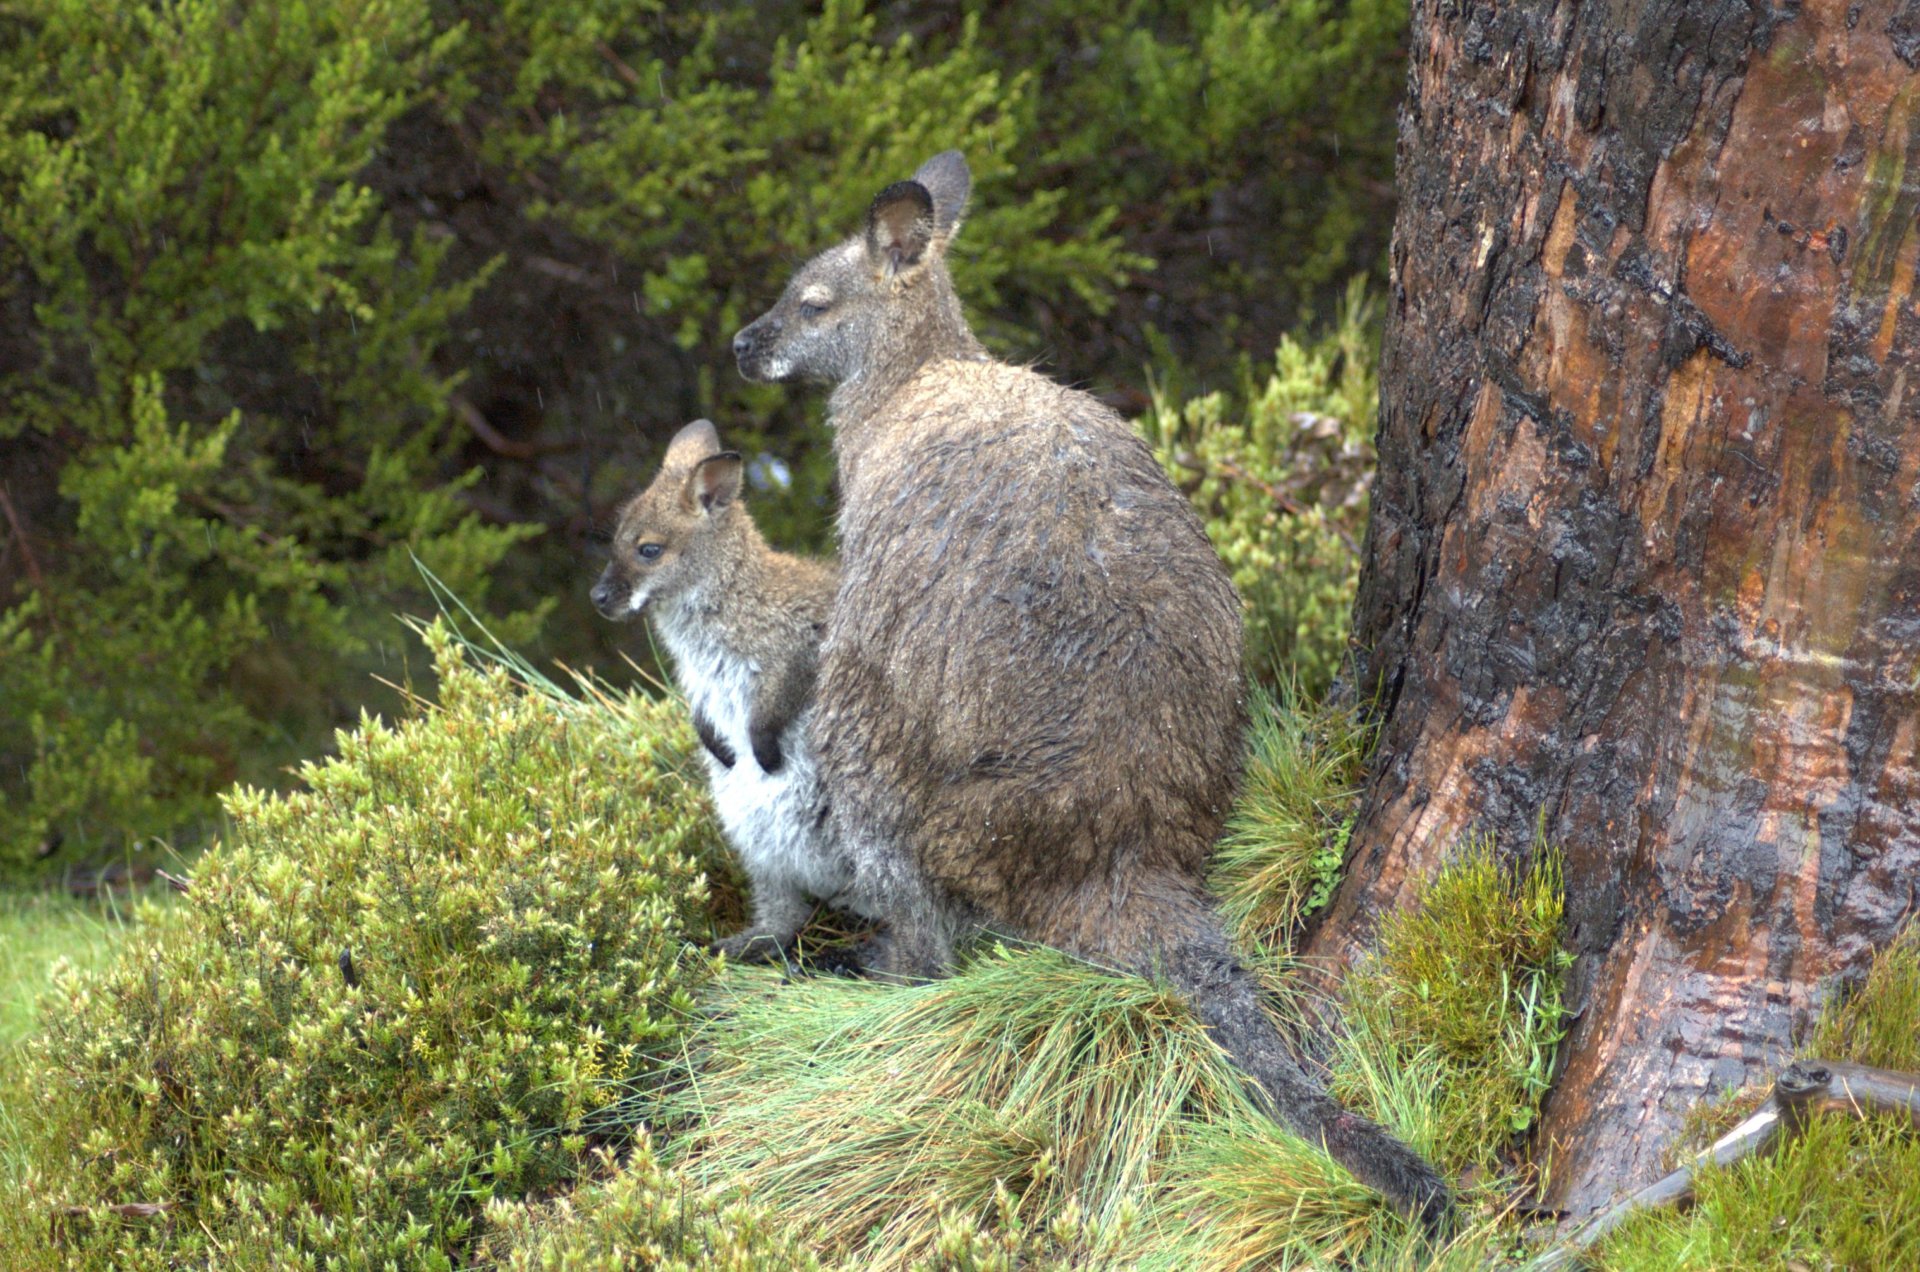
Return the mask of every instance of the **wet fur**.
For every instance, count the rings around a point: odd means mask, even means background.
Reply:
[[[818,902],[874,916],[875,908],[861,903],[850,858],[838,845],[808,736],[818,646],[838,585],[833,565],[772,551],[738,501],[738,458],[722,451],[712,426],[702,420],[677,435],[658,478],[622,510],[611,561],[593,592],[604,616],[624,620],[645,612],[670,657],[702,743],[716,811],[751,884],[752,920],[748,929],[716,944],[735,959],[769,959],[783,956]],[[658,560],[645,562],[637,550],[648,542],[662,547]]]
[[[1172,983],[1266,1095],[1274,1114],[1434,1230],[1445,1224],[1451,1196],[1430,1165],[1379,1127],[1340,1108],[1294,1061],[1260,1005],[1256,979],[1236,960],[1203,888],[1204,871],[1235,794],[1245,722],[1239,599],[1191,509],[1126,422],[1090,396],[989,358],[966,326],[943,261],[970,189],[964,161],[951,151],[876,197],[866,231],[804,265],[775,307],[736,336],[735,351],[748,378],[827,381],[842,488],[842,584],[823,645],[811,735],[842,839],[889,924],[872,970],[893,977],[934,976],[949,969],[954,934],[977,922]]]

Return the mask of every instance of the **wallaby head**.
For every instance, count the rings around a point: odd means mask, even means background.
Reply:
[[[748,525],[737,504],[743,470],[739,453],[722,449],[714,424],[700,419],[682,428],[672,440],[655,481],[623,507],[613,539],[611,559],[590,596],[602,616],[616,621],[635,619],[650,602],[670,602],[725,568],[727,539],[745,532]]]
[[[946,269],[945,253],[963,218],[972,182],[968,166],[959,151],[946,151],[926,161],[911,179],[885,187],[873,200],[864,231],[816,256],[797,272],[774,307],[735,335],[733,346],[743,376],[756,381],[811,380],[837,384],[889,369],[903,376],[932,357],[971,354],[979,349],[965,324]]]

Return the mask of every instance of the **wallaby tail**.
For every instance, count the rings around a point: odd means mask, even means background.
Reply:
[[[1180,991],[1223,1049],[1263,1089],[1270,1114],[1304,1139],[1319,1143],[1358,1179],[1384,1195],[1401,1213],[1420,1222],[1430,1237],[1443,1237],[1452,1220],[1453,1202],[1447,1183],[1431,1164],[1379,1125],[1342,1107],[1295,1061],[1261,1004],[1259,980],[1236,959],[1211,908],[1196,900],[1190,920],[1163,931],[1151,967]]]

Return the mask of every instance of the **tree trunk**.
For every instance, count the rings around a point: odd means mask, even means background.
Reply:
[[[1383,377],[1378,476],[1355,622],[1362,690],[1378,690],[1382,731],[1345,884],[1306,952],[1344,962],[1365,948],[1379,913],[1405,904],[1464,831],[1490,829],[1509,852],[1526,852],[1539,819],[1566,854],[1574,1027],[1541,1130],[1555,1150],[1551,1202],[1579,1215],[1656,1175],[1659,1155],[1691,1103],[1778,1070],[1835,975],[1856,974],[1911,914],[1920,870],[1920,308],[1914,300],[1920,175],[1920,2],[1761,4],[1740,0],[1416,2]]]

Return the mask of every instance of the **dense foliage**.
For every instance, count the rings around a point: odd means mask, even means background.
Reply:
[[[1246,371],[1238,394],[1216,391],[1179,402],[1163,391],[1141,423],[1168,473],[1188,491],[1243,600],[1246,612],[1249,671],[1258,679],[1313,698],[1325,692],[1343,665],[1375,462],[1372,439],[1378,392],[1376,345],[1371,309],[1356,278],[1332,330],[1314,341],[1283,337],[1264,380]]]
[[[444,246],[423,235],[400,236],[356,177],[443,62],[448,44],[422,0],[359,4],[105,6],[73,2],[38,5],[0,52],[0,317],[9,374],[0,386],[0,507],[7,536],[0,572],[0,865],[55,848],[64,834],[94,841],[168,830],[211,813],[213,792],[239,775],[261,779],[314,743],[338,704],[367,694],[356,660],[391,636],[390,607],[408,591],[416,552],[471,597],[484,597],[490,566],[534,529],[484,526],[459,498],[472,479],[450,471],[445,384],[432,355],[484,276],[447,279]]]
[[[471,1248],[485,1201],[551,1191],[586,1166],[597,1112],[654,1074],[711,966],[681,935],[703,898],[696,863],[712,846],[704,802],[686,776],[690,734],[672,706],[634,698],[619,712],[574,709],[465,663],[442,630],[433,631],[441,703],[392,728],[370,720],[340,739],[339,758],[302,769],[303,790],[281,798],[242,788],[227,799],[231,836],[201,860],[187,896],[143,922],[105,973],[66,975],[29,1061],[41,1138],[0,1242],[19,1259],[46,1249],[47,1215],[55,1216],[60,1247],[88,1265],[126,1269],[189,1266],[446,1266]],[[115,1208],[160,1205],[144,1218]]]
[[[521,639],[557,600],[550,650],[580,658],[611,640],[583,605],[585,537],[655,460],[650,444],[696,413],[716,417],[731,440],[782,456],[759,511],[780,540],[819,542],[831,508],[816,394],[745,386],[731,370],[727,335],[775,294],[793,260],[854,227],[870,193],[939,148],[963,147],[978,176],[974,216],[956,251],[958,282],[979,326],[1011,357],[1035,357],[1136,411],[1146,366],[1181,362],[1202,386],[1330,300],[1340,280],[1381,260],[1402,8],[1389,0],[989,5],[667,6],[651,0],[470,4],[446,0],[202,0],[134,7],[40,0],[0,6],[0,810],[0,861],[75,856],[207,820],[226,781],[269,781],[367,701],[369,668],[396,675],[386,616],[417,604],[416,554],[471,601],[525,617],[497,630]],[[1279,624],[1320,623],[1318,608]]]

